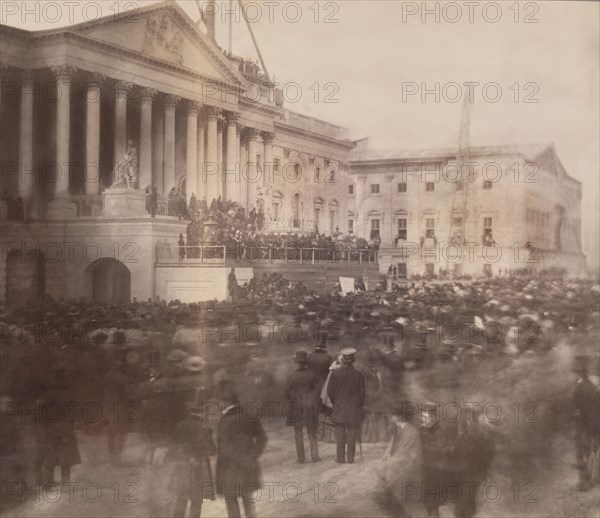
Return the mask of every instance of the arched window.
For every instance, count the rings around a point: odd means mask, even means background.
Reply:
[[[297,192],[293,197],[292,202],[292,222],[293,228],[300,228],[300,196]]]
[[[336,231],[336,227],[339,226],[338,221],[338,203],[335,199],[329,202],[329,231],[331,235]]]
[[[321,219],[323,210],[324,202],[322,198],[318,197],[316,197],[313,202],[314,206],[314,224],[315,230],[319,231],[319,226],[321,222]]]
[[[281,219],[282,215],[283,199],[283,195],[279,191],[275,191],[272,195],[271,214],[271,219],[274,221],[278,221]]]

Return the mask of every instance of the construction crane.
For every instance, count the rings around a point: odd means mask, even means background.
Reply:
[[[263,70],[265,80],[270,83],[271,82],[266,65],[250,22],[245,11],[242,0],[229,0],[229,13],[233,12],[233,5],[237,2],[249,32]],[[228,27],[228,51],[231,55],[233,46],[233,16],[229,14]],[[196,5],[200,15],[198,22],[198,24],[202,23],[206,23],[207,20],[205,11],[200,0],[196,0]]]
[[[468,214],[468,195],[470,178],[464,178],[464,164],[468,161],[469,155],[470,127],[470,115],[472,103],[468,95],[465,95],[461,116],[459,135],[458,149],[456,163],[461,176],[453,194],[450,215],[450,231],[449,242],[454,242],[461,247],[464,245],[466,234],[466,222]],[[449,254],[446,258],[446,268],[448,268],[450,260]]]

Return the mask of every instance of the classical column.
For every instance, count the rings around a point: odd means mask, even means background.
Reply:
[[[248,212],[252,207],[256,207],[257,191],[258,188],[262,183],[261,173],[258,169],[257,164],[258,142],[260,135],[260,131],[254,128],[250,128],[247,133],[248,135],[248,159],[247,166],[244,172],[248,187],[247,188],[248,193],[247,208]]]
[[[198,113],[201,107],[200,103],[196,101],[188,101],[187,106],[187,126],[186,159],[186,196],[188,203],[192,194],[198,196],[197,176],[198,132]]]
[[[223,168],[224,164],[224,152],[223,137],[224,121],[222,117],[219,117],[217,124],[217,150],[219,173],[218,189],[218,193],[223,199],[225,198],[224,191],[224,183],[225,179],[222,173]]]
[[[239,118],[239,114],[234,112],[230,112],[227,117],[227,154],[224,175],[224,185],[225,189],[224,198],[240,203],[240,193],[238,185],[240,181],[238,158],[238,138],[237,125]]]
[[[273,149],[273,142],[275,138],[275,134],[270,132],[264,132],[262,133],[264,145],[263,170],[263,186],[268,187],[273,185],[274,181],[274,173],[273,166],[274,168]]]
[[[239,154],[240,182],[239,180],[239,202],[243,207],[247,207],[248,195],[248,183],[246,177],[247,162],[248,158],[247,133],[247,128],[243,126],[238,126]]]
[[[154,98],[157,94],[157,90],[148,88],[144,88],[141,92],[140,97],[140,140],[139,167],[138,188],[144,190],[152,185],[152,103]]]
[[[219,173],[218,142],[218,120],[221,113],[220,109],[211,106],[208,111],[206,149],[206,162],[203,169],[203,182],[205,186],[207,202],[209,207],[213,199],[216,199],[218,195]]]
[[[161,106],[160,108],[154,103],[155,107],[154,112],[152,132],[152,144],[153,164],[152,185],[157,188],[158,194],[163,194],[163,165],[164,159],[163,155],[164,137],[164,111]]]
[[[4,128],[6,126],[2,126],[5,113],[5,106],[6,101],[4,93],[4,82],[7,77],[8,65],[2,62],[0,65],[0,128]],[[8,187],[4,178],[0,182],[0,217],[4,220],[7,216],[7,208],[4,200]],[[0,138],[0,156],[5,156],[4,154],[6,146],[4,139]]]
[[[99,161],[100,143],[100,119],[101,97],[101,89],[100,85],[106,78],[100,74],[92,74],[85,90],[86,120],[86,136],[85,153],[86,161],[83,173],[84,174],[85,192],[86,195],[97,195],[100,191],[100,165]]]
[[[199,114],[198,119],[197,142],[197,151],[196,186],[197,190],[196,197],[199,202],[202,198],[206,197],[205,185],[202,179],[203,169],[206,155],[205,150],[205,125],[206,121],[204,115],[204,109]]]
[[[69,194],[69,168],[68,164],[70,160],[70,106],[71,102],[70,91],[72,76],[76,72],[76,67],[66,66],[59,66],[51,68],[56,77],[57,89],[58,95],[56,109],[56,124],[55,128],[56,136],[56,161],[59,174],[54,191],[54,198],[68,198]]]
[[[114,106],[115,110],[114,115],[114,143],[113,166],[115,166],[122,160],[126,152],[126,116],[127,96],[129,84],[124,81],[118,81],[114,87]]]
[[[55,132],[56,140],[56,155],[57,177],[52,201],[48,205],[46,215],[48,219],[66,219],[76,216],[76,205],[69,200],[69,193],[70,173],[69,169],[70,155],[70,127],[71,89],[72,77],[77,67],[64,65],[51,68],[56,78],[57,87],[56,120]]]
[[[22,77],[21,86],[21,95],[19,133],[19,166],[18,189],[18,195],[23,199],[26,219],[31,214],[29,209],[33,204],[35,180],[36,180],[33,159],[33,116],[35,87],[33,77],[30,71],[25,71]]]
[[[164,143],[163,147],[164,161],[163,186],[163,193],[168,194],[175,184],[175,121],[176,105],[179,101],[180,97],[172,95],[168,95],[165,101],[164,120]]]

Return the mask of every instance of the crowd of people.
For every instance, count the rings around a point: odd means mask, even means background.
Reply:
[[[199,203],[194,195],[191,196],[189,206],[185,206],[185,199],[181,198],[173,191],[173,206],[177,208],[177,213],[183,219],[189,220],[185,242],[179,245],[187,248],[184,256],[192,258],[199,256],[199,250],[191,248],[203,245],[216,245],[225,246],[228,254],[240,259],[248,253],[252,255],[251,259],[285,259],[285,249],[293,249],[293,254],[300,255],[299,249],[317,249],[331,254],[326,258],[334,260],[336,251],[347,250],[378,250],[378,240],[367,241],[351,234],[343,234],[338,229],[331,235],[322,234],[316,229],[311,232],[296,233],[290,232],[277,234],[264,232],[265,216],[264,211],[252,207],[249,212],[234,202],[222,201],[220,197],[213,199],[209,207],[205,197]],[[311,259],[308,254],[304,259]],[[338,259],[342,259],[341,254]]]
[[[7,424],[1,446],[3,480],[33,479],[50,482],[55,465],[62,467],[62,481],[69,481],[72,466],[81,462],[77,441],[79,433],[106,434],[109,456],[116,468],[121,463],[126,434],[141,425],[112,419],[91,423],[83,419],[46,423],[42,419],[23,427],[18,407],[68,401],[101,401],[104,409],[116,406],[151,409],[142,419],[152,453],[149,462],[154,466],[177,465],[196,470],[212,450],[231,466],[218,468],[215,482],[232,482],[240,468],[233,459],[241,454],[232,437],[241,433],[255,447],[250,470],[237,483],[259,480],[259,455],[267,450],[265,430],[259,427],[220,431],[214,449],[205,430],[203,444],[189,444],[190,431],[206,425],[201,413],[206,401],[220,400],[232,413],[232,422],[244,404],[267,397],[296,400],[307,386],[312,417],[299,421],[308,430],[312,461],[321,459],[315,440],[338,442],[337,461],[352,462],[356,453],[353,444],[392,441],[381,476],[393,494],[399,481],[385,472],[397,470],[408,450],[398,444],[412,444],[418,435],[423,450],[413,467],[426,471],[431,454],[441,448],[416,422],[436,415],[429,402],[441,403],[452,397],[512,397],[527,383],[527,393],[542,408],[540,426],[509,429],[503,447],[518,470],[533,469],[532,455],[547,456],[548,433],[562,433],[564,421],[576,426],[576,450],[581,489],[598,479],[590,460],[596,450],[589,430],[598,433],[589,403],[598,369],[597,339],[600,326],[599,285],[591,281],[529,276],[443,283],[407,282],[392,289],[318,295],[300,283],[291,283],[277,274],[261,277],[239,287],[233,271],[229,281],[232,299],[191,304],[151,300],[111,306],[87,301],[55,301],[48,297],[21,308],[1,308],[2,333],[0,393]],[[460,459],[482,458],[478,452],[482,430],[471,429],[475,450]],[[295,430],[297,462],[305,462],[302,431]],[[238,331],[251,323],[264,331],[250,339]],[[559,419],[550,411],[564,399],[569,418]],[[357,372],[344,381],[334,374],[347,364]],[[565,366],[579,358],[578,383]],[[302,352],[317,342],[319,362]],[[199,339],[208,324],[222,331]],[[238,496],[226,502],[231,515],[235,515]],[[585,387],[570,398],[569,386]],[[180,338],[187,332],[197,333],[187,343]],[[301,374],[291,373],[293,356]],[[419,431],[412,439],[399,430]],[[179,504],[190,495],[177,494]],[[461,516],[471,516],[474,510],[466,509]],[[238,341],[239,349],[224,346]],[[463,445],[452,450],[460,457]],[[298,420],[288,423],[298,429]],[[343,388],[356,385],[358,391]]]

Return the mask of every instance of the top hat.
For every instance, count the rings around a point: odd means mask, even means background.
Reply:
[[[307,361],[307,352],[302,350],[299,350],[295,352],[294,361],[298,363],[306,363]]]

